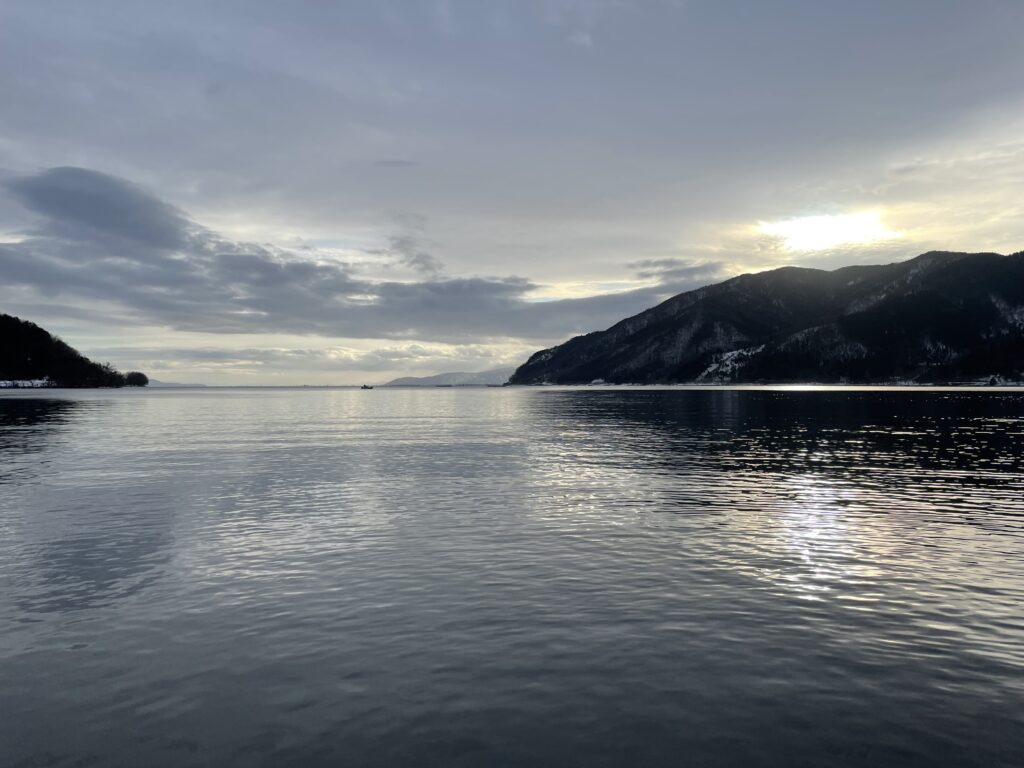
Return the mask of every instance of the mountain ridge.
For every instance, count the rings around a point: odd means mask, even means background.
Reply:
[[[882,265],[856,265],[827,270],[791,266],[744,275],[678,295],[604,330],[583,335],[534,354],[512,375],[512,384],[582,384],[599,380],[611,383],[763,383],[801,381],[864,383],[899,380],[930,382],[998,377],[1022,378],[1024,361],[1024,251],[1010,255],[932,251],[906,261]]]
[[[452,372],[420,377],[411,376],[401,377],[388,382],[383,386],[491,386],[505,384],[514,371],[515,367],[503,367],[479,372]]]

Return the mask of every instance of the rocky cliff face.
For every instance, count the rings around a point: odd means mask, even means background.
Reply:
[[[930,252],[906,262],[876,266],[855,266],[829,271],[790,267],[739,277],[680,295],[602,331],[581,336],[533,355],[512,377],[513,384],[609,382],[613,383],[847,381],[852,383],[903,380],[926,382],[1024,378],[1024,252],[1012,255]]]

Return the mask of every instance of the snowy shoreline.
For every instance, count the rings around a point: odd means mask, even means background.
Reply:
[[[21,388],[50,388],[55,386],[53,382],[48,378],[40,379],[18,380],[0,380],[0,389]]]

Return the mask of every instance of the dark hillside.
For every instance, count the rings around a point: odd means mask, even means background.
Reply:
[[[95,363],[82,355],[67,344],[33,323],[5,314],[0,314],[0,380],[16,380],[49,379],[54,385],[64,387],[119,387],[128,384],[125,376],[108,365]]]
[[[611,382],[615,383],[848,381],[852,383],[903,380],[926,382],[1024,378],[1024,252],[1012,255],[929,252],[907,262],[874,266],[853,266],[830,271],[791,267],[738,277],[677,296],[603,331],[581,336],[533,355],[511,378],[514,384]]]

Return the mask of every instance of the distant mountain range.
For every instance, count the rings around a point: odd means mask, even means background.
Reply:
[[[472,373],[462,372],[454,372],[422,377],[406,377],[398,378],[389,382],[384,386],[473,386],[500,385],[506,383],[516,369],[512,367],[507,367]]]
[[[23,383],[33,386],[48,385],[64,387],[102,387],[145,386],[149,379],[140,372],[120,373],[108,364],[101,364],[91,361],[61,340],[35,324],[6,314],[0,314],[0,382]]]
[[[535,353],[512,375],[513,384],[636,383],[880,382],[903,381],[927,383],[1024,379],[1024,252],[1014,254],[930,252],[905,262],[873,266],[852,266],[830,271],[791,267],[742,276],[676,296],[651,309],[624,320],[606,330],[576,337],[558,346]]]

